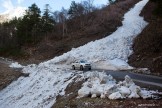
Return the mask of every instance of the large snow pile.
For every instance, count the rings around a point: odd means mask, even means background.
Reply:
[[[56,96],[60,95],[64,95],[64,91],[68,85],[70,83],[75,80],[81,80],[76,77],[81,76],[81,79],[84,78],[82,74],[71,70],[67,70],[68,65],[72,62],[78,59],[85,59],[93,63],[93,67],[100,68],[106,68],[115,70],[116,69],[130,69],[131,67],[126,63],[128,57],[132,52],[131,47],[133,38],[138,35],[147,24],[139,14],[144,6],[149,0],[144,0],[139,2],[136,6],[127,13],[126,13],[124,17],[123,26],[118,28],[118,30],[111,35],[107,37],[97,41],[88,43],[88,44],[78,48],[72,50],[60,56],[46,62],[42,63],[38,65],[30,65],[22,68],[24,73],[30,73],[29,77],[21,77],[16,81],[0,92],[0,108],[50,108],[54,103],[56,99]],[[118,83],[118,86],[111,76],[103,76],[102,84],[98,78],[99,77],[93,77],[96,78],[94,85],[85,86],[85,87],[94,86],[93,89],[94,93],[93,97],[100,95],[99,93],[103,90],[101,86],[99,90],[95,85],[106,84],[113,86],[104,86],[104,89],[111,89],[112,91],[110,98],[117,97],[121,97],[121,95],[132,97],[137,96],[143,96],[138,93],[148,93],[144,91],[140,92],[141,88],[136,85],[132,86],[127,83],[122,82],[120,86]],[[14,67],[20,66],[16,63]],[[136,90],[135,92],[131,92],[131,90]],[[104,98],[104,94],[100,97]],[[114,92],[114,88],[115,90],[117,92]],[[131,94],[129,95],[129,90]]]
[[[18,80],[14,82],[5,89],[0,92],[0,108],[50,108],[55,102],[57,96],[60,95],[64,95],[65,93],[65,91],[64,91],[69,84],[70,83],[76,78],[81,74],[79,74],[72,72],[71,71],[71,70],[62,69],[58,69],[59,66],[49,66],[45,64],[40,66],[32,65],[29,66],[24,68],[24,71],[28,73],[30,73],[29,77],[22,77],[18,79]]]
[[[74,47],[71,51],[70,51],[62,55],[62,56],[57,57],[47,62],[60,63],[65,62],[66,64],[70,64],[70,63],[79,59],[83,59],[87,60],[92,63],[93,68],[100,68],[104,69],[117,70],[130,69],[133,67],[130,67],[127,63],[128,58],[132,52],[132,41],[143,29],[147,24],[148,23],[143,20],[143,17],[140,17],[139,15],[142,9],[148,1],[149,0],[143,0],[135,5],[135,7],[125,14],[124,17],[123,26],[119,27],[114,33],[107,37],[102,39],[91,42],[85,45],[75,49]]]
[[[111,75],[107,76],[105,73],[91,72],[90,72],[86,74],[88,75],[84,75],[86,76],[84,77],[89,79],[84,83],[82,88],[78,91],[78,97],[86,97],[91,96],[93,98],[97,97],[104,98],[115,99],[132,98],[141,98],[145,99],[149,98],[153,98],[156,97],[152,94],[156,94],[160,93],[156,91],[151,91],[143,89],[135,84],[129,76],[125,76],[125,80],[120,82],[116,83],[116,81]]]

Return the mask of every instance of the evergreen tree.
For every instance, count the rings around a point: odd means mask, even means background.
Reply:
[[[44,12],[42,18],[42,25],[43,23],[42,27],[43,26],[42,30],[47,33],[47,32],[52,31],[53,28],[55,24],[55,20],[54,19],[50,13],[50,8],[49,4],[47,4],[45,5],[46,9],[45,7]]]
[[[16,34],[17,31],[16,26],[17,26],[18,20],[19,19],[15,18],[9,21],[10,22],[5,22],[1,24],[0,25],[0,56],[2,53],[6,53],[9,54],[9,52],[12,56],[15,52],[16,49],[16,53],[18,53],[17,50],[18,52],[17,48],[18,50],[18,46]],[[15,49],[15,50],[11,50],[14,49]]]
[[[26,10],[26,14],[24,16],[20,21],[17,27],[17,32],[18,40],[20,45],[28,43],[34,43],[38,41],[40,37],[38,37],[41,32],[41,22],[40,24],[41,19],[40,15],[41,11],[40,10],[37,6],[36,4],[32,4],[31,7],[28,8],[28,10]]]

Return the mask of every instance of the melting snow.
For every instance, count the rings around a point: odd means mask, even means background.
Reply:
[[[74,47],[71,51],[70,51],[62,55],[62,56],[57,57],[47,62],[50,63],[58,63],[63,62],[68,65],[75,61],[79,59],[79,60],[83,59],[87,60],[92,63],[93,68],[97,68],[113,70],[118,70],[131,69],[133,68],[129,66],[127,62],[128,61],[128,57],[132,54],[132,42],[135,37],[144,29],[147,24],[148,23],[143,20],[143,17],[140,17],[139,15],[142,9],[148,1],[149,0],[144,0],[136,4],[136,6],[124,15],[124,21],[122,21],[123,25],[124,26],[119,27],[114,33],[109,36],[108,36],[105,38],[91,42],[85,45],[75,49]]]
[[[141,98],[145,99],[150,98],[154,98],[154,94],[156,93],[159,94],[159,92],[157,91],[151,91],[143,89],[136,85],[129,76],[125,76],[125,80],[117,83],[116,82],[111,75],[107,76],[105,73],[91,72],[87,72],[85,76],[86,80],[88,77],[88,80],[84,83],[82,88],[78,91],[78,96],[79,98],[84,97],[92,96],[90,97],[93,98],[97,97],[104,98],[115,99],[132,98]]]
[[[76,73],[74,73],[69,70],[65,70],[57,69],[57,66],[50,67],[46,67],[45,65],[43,66],[39,67],[32,67],[34,66],[27,67],[23,70],[26,70],[29,74],[30,72],[30,76],[25,78],[23,77],[19,78],[18,80],[14,82],[5,89],[0,92],[0,108],[43,108],[49,108],[52,106],[56,99],[56,96],[60,95],[64,95],[65,92],[64,91],[65,89],[68,85],[70,83],[77,77]],[[29,68],[31,69],[26,69]]]
[[[17,62],[13,62],[15,63],[11,63],[11,65],[9,65],[9,67],[14,68],[23,68],[25,66],[23,66]]]
[[[80,97],[84,97],[90,94],[93,98],[99,96],[102,98],[106,98],[107,97],[111,99],[127,98],[136,98],[140,97],[147,98],[151,92],[147,91],[143,91],[139,86],[136,86],[129,76],[126,76],[124,81],[117,83],[115,79],[111,75],[107,76],[107,75],[96,72],[92,73],[88,72],[84,75],[81,73],[77,72],[67,69],[72,62],[78,59],[85,59],[91,62],[94,68],[99,68],[116,70],[129,69],[133,68],[127,64],[128,57],[132,52],[131,47],[133,38],[137,36],[143,29],[147,24],[139,14],[144,6],[149,0],[144,0],[139,3],[127,13],[126,13],[124,17],[123,26],[118,28],[113,34],[105,38],[87,44],[78,48],[72,50],[60,56],[46,62],[42,63],[38,65],[30,65],[22,68],[24,73],[30,73],[29,77],[22,77],[15,81],[6,88],[0,92],[0,108],[44,108],[50,108],[54,104],[56,100],[56,96],[65,94],[65,90],[68,85],[69,84],[74,81],[78,81],[85,78],[85,77],[89,78],[87,82],[84,83],[82,88],[78,92]],[[22,67],[17,63],[15,63],[10,66],[13,67]],[[82,77],[78,79],[78,76]]]

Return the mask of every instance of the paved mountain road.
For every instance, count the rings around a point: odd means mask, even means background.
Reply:
[[[125,79],[123,78],[127,75],[130,76],[133,80],[134,81],[140,82],[148,84],[155,85],[161,87],[162,87],[162,77],[153,76],[149,75],[140,74],[134,73],[130,71],[116,71],[102,70],[98,70],[96,71],[101,71],[102,73],[102,71],[106,72],[107,75],[109,75],[109,74],[113,76],[114,78],[121,79]]]

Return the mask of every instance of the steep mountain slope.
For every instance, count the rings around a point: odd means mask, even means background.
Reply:
[[[129,12],[125,14],[123,22],[123,26],[119,27],[117,31],[112,34],[112,35],[97,41],[91,42],[85,45],[78,48],[72,50],[64,54],[46,62],[41,63],[38,65],[30,65],[23,68],[23,73],[30,73],[29,77],[25,78],[21,77],[10,85],[5,89],[0,92],[0,107],[5,108],[3,107],[14,108],[20,107],[23,108],[34,107],[41,108],[39,107],[46,108],[50,108],[56,100],[57,95],[65,95],[65,89],[70,83],[80,81],[86,79],[86,75],[81,72],[78,72],[68,69],[70,63],[78,59],[88,59],[89,61],[99,63],[98,61],[105,61],[104,63],[106,66],[108,62],[110,65],[115,66],[119,69],[124,66],[129,67],[126,63],[129,55],[132,51],[131,50],[132,39],[140,33],[147,23],[139,15],[141,11],[144,6],[149,0],[143,0],[135,5]],[[136,96],[136,91],[132,92],[131,96]],[[147,93],[141,93],[143,96],[147,95]],[[94,76],[98,74],[90,74]]]
[[[103,35],[107,32],[109,34],[110,34],[118,28],[116,27],[122,25],[122,20],[125,12],[129,10],[132,6],[140,0],[117,0],[119,1],[110,6],[106,6],[103,10],[98,10],[97,14],[94,19],[92,23],[99,24],[101,29],[100,29],[95,32],[91,32],[91,34],[88,33],[90,32],[80,35],[76,34],[70,38],[65,38],[61,40],[54,39],[54,40],[50,39],[44,40],[39,44],[35,47],[29,48],[23,48],[23,50],[24,50],[32,56],[28,59],[26,59],[21,63],[39,63],[42,61],[47,60],[54,57],[55,56],[60,55],[70,50],[74,47],[78,47],[87,43],[91,41],[93,41],[97,39],[100,39],[106,36],[107,35]],[[107,27],[106,28],[113,28],[111,29],[107,29],[105,30],[105,27],[103,27],[107,25]],[[113,11],[116,11],[115,15],[114,15]],[[114,22],[119,22],[116,24],[114,24]],[[97,31],[100,34],[96,34]],[[106,21],[106,23],[102,23],[105,21]],[[113,16],[113,19],[112,17],[111,17],[109,16]],[[105,32],[103,32],[103,28]],[[24,55],[22,58],[24,59]],[[113,68],[115,69],[117,68],[115,67]],[[115,19],[114,17],[118,17],[116,18]],[[6,73],[3,74],[6,75]],[[99,22],[97,21],[100,20]],[[4,84],[6,87],[5,83]],[[124,8],[123,6],[124,4]],[[100,22],[101,20],[102,22]],[[110,67],[112,68],[114,67]],[[87,28],[88,30],[88,27]]]
[[[124,16],[124,21],[122,21],[123,25],[124,26],[119,27],[115,32],[105,38],[99,40],[93,41],[95,42],[90,42],[87,44],[78,48],[72,50],[58,57],[56,57],[50,61],[47,62],[51,62],[57,63],[61,62],[64,62],[68,64],[75,61],[75,60],[79,60],[84,59],[89,61],[93,63],[94,68],[99,68],[113,70],[127,69],[131,68],[127,63],[129,55],[132,53],[131,46],[132,48],[132,41],[143,29],[147,24],[143,19],[143,18],[138,16],[140,11],[142,10],[142,6],[140,5],[139,5],[130,12],[126,13]]]
[[[69,51],[73,48],[76,48],[83,45],[87,44],[88,42],[97,40],[105,37],[113,33],[118,27],[122,25],[122,22],[124,14],[140,0],[118,0],[117,2],[109,6],[107,6],[100,10],[98,10],[89,14],[86,16],[84,16],[84,19],[79,18],[72,20],[68,21],[67,24],[69,24],[68,27],[68,36],[61,38],[62,36],[62,32],[57,34],[57,32],[55,35],[55,31],[52,33],[47,34],[47,35],[44,40],[35,46],[31,47],[27,46],[22,48],[24,52],[26,52],[29,56],[30,57],[26,59],[28,60],[23,60],[26,62],[26,61],[30,64],[31,63],[38,63],[42,61],[51,59],[56,56],[62,55],[64,53]],[[80,24],[80,19],[85,23],[82,29],[78,29],[78,27]],[[62,25],[58,25],[58,28],[55,30],[59,29],[62,29]],[[73,29],[71,31],[70,27],[71,28]],[[70,29],[70,33],[69,32]]]

